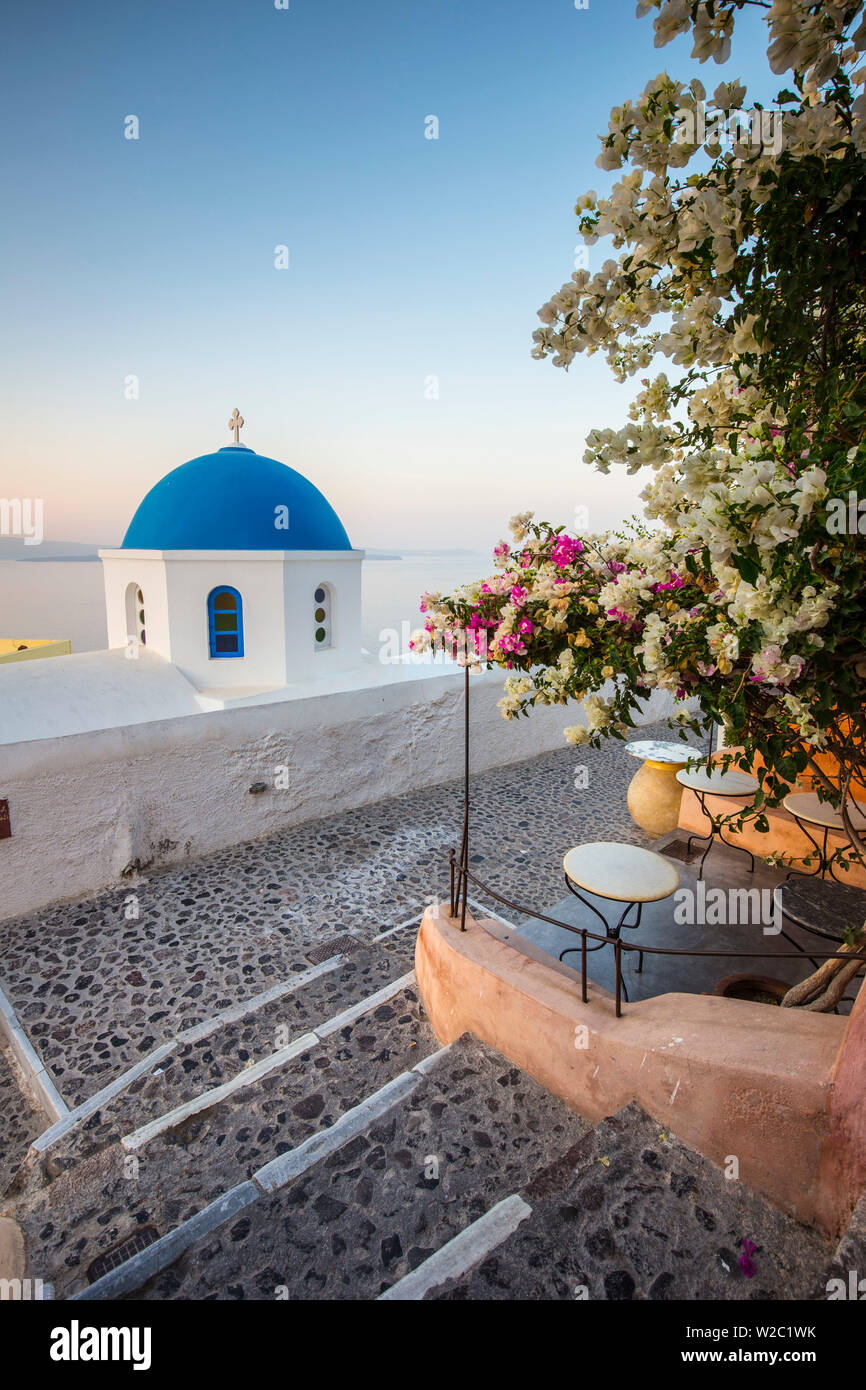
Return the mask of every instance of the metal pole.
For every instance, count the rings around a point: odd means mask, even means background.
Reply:
[[[467,662],[464,675],[464,813],[461,858],[463,874],[463,892],[461,912],[461,932],[466,930],[466,915],[467,911],[469,846],[468,840],[469,826],[470,725],[469,714],[469,666]]]
[[[450,914],[452,918],[456,915],[455,869],[455,859],[453,847],[450,852],[449,864],[450,866]]]

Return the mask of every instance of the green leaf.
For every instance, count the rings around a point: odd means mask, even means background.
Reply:
[[[748,583],[754,585],[760,573],[760,569],[758,565],[744,553],[740,552],[731,556],[731,562],[737,570],[741,577]]]

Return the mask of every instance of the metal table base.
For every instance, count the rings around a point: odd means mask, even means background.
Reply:
[[[687,852],[691,851],[692,840],[708,840],[708,844],[701,857],[697,878],[702,879],[704,863],[716,839],[734,851],[747,855],[750,860],[750,873],[755,871],[755,858],[751,851],[726,839],[723,832],[726,822],[736,819],[738,813],[723,815],[714,815],[706,808],[706,798],[708,794],[719,795],[715,792],[709,793],[693,788],[699,800],[702,812],[710,822],[711,828],[709,834],[690,834],[687,841]]]
[[[616,925],[612,927],[602,913],[577,890],[569,876],[565,873],[565,880],[568,890],[586,907],[598,917],[604,926],[607,940],[591,947],[586,946],[567,948],[560,953],[559,960],[563,961],[564,955],[584,950],[588,953],[602,949],[609,942],[613,943],[618,940],[622,929],[636,929],[640,926],[642,906],[641,902],[628,902]],[[633,908],[638,909],[634,922],[627,922],[626,919]],[[643,964],[643,952],[639,950],[637,972],[641,972]],[[629,1002],[627,987],[623,977],[622,988],[626,1002]]]

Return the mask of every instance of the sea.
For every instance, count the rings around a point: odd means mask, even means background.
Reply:
[[[80,559],[72,560],[0,560],[0,638],[33,638],[70,639],[73,653],[104,649],[107,644],[102,565],[98,560]],[[465,551],[445,553],[440,551],[366,559],[363,568],[362,607],[362,647],[376,655],[383,643],[393,643],[394,632],[402,650],[406,633],[422,626],[419,605],[421,593],[434,589],[446,594],[457,585],[488,575],[493,569],[492,555]]]

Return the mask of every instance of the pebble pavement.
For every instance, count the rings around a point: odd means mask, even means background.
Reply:
[[[47,1121],[42,1112],[32,1108],[21,1088],[17,1075],[16,1064],[8,1052],[0,1046],[0,1195],[4,1192],[14,1175],[31,1141],[46,1128]]]
[[[176,1033],[309,967],[305,954],[314,944],[347,929],[367,939],[421,912],[432,894],[448,895],[448,850],[460,842],[463,786],[452,782],[360,808],[169,868],[85,901],[62,904],[0,924],[0,982],[66,1102],[74,1107]],[[505,894],[540,910],[561,897],[561,859],[566,849],[582,840],[607,838],[649,844],[627,812],[626,793],[635,765],[615,741],[600,750],[567,748],[472,778],[471,868]],[[588,770],[588,786],[575,788],[577,768]],[[650,737],[666,733],[660,724],[640,731]]]

